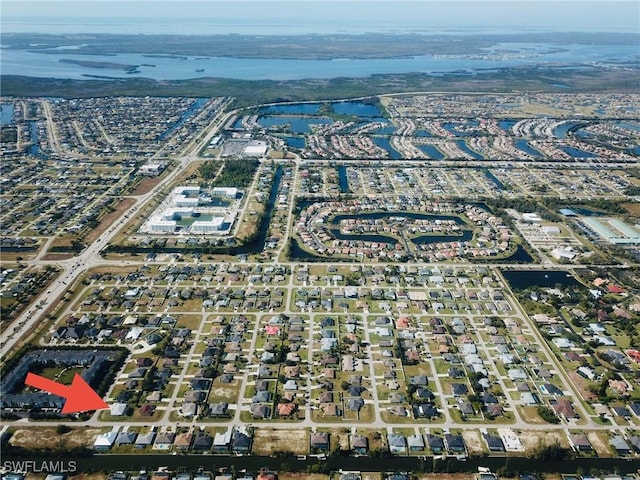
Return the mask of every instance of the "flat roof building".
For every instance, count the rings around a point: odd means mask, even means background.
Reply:
[[[215,187],[212,191],[213,195],[217,195],[226,197],[231,198],[236,198],[238,193],[238,189],[234,187]]]
[[[265,155],[267,151],[268,147],[267,142],[260,140],[251,140],[245,148],[244,147],[243,155],[251,157],[260,157]]]
[[[202,233],[213,232],[222,230],[224,222],[224,217],[214,217],[209,221],[195,221],[191,226],[191,231],[195,233]]]
[[[176,221],[162,220],[158,219],[149,222],[149,227],[152,232],[171,232],[175,231],[177,225]]]

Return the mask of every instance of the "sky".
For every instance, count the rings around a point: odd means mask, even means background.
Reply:
[[[2,32],[76,33],[163,33],[186,34],[215,33],[277,34],[292,33],[354,33],[378,31],[416,31],[470,29],[519,31],[525,29],[542,30],[640,33],[640,0],[597,1],[593,0],[407,0],[386,1],[382,0],[183,0],[87,0],[77,1],[55,0],[1,0]]]

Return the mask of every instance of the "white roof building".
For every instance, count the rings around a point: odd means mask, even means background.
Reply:
[[[244,149],[243,154],[245,156],[256,157],[260,157],[265,155],[268,149],[268,145],[267,142],[259,140],[251,140],[248,144]]]
[[[117,437],[120,427],[115,427],[109,432],[99,434],[94,443],[94,448],[99,449],[110,449],[113,445]]]
[[[226,197],[233,198],[237,198],[236,197],[238,193],[238,189],[234,187],[215,187],[212,191],[213,195],[225,196]]]
[[[202,233],[218,231],[222,230],[222,228],[224,221],[224,217],[214,217],[208,221],[195,221],[191,226],[191,231],[195,233]]]

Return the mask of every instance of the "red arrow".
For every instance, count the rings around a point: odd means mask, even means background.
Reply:
[[[108,404],[92,389],[80,375],[76,373],[70,386],[64,385],[36,374],[28,373],[24,382],[25,384],[38,389],[43,390],[66,399],[65,403],[61,411],[62,414],[73,413],[109,408]]]

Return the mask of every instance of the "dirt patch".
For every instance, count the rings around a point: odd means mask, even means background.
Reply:
[[[638,217],[640,217],[640,203],[628,203],[623,205],[626,210],[632,215]]]
[[[68,476],[69,480],[105,480],[109,477],[104,473],[98,472],[94,473],[88,474],[82,474],[74,475],[69,477]]]
[[[126,198],[119,201],[112,211],[106,214],[102,219],[98,226],[87,234],[85,240],[87,244],[91,244],[93,242],[130,207],[136,203],[135,199]]]
[[[42,257],[42,260],[53,261],[67,260],[67,259],[75,257],[73,256],[75,255],[68,253],[48,253]]]
[[[331,477],[328,475],[320,474],[298,473],[279,473],[277,477],[281,480],[327,480]]]
[[[435,474],[426,474],[418,475],[418,480],[471,480],[475,479],[475,475],[466,473],[450,474],[446,474],[439,473]]]
[[[597,396],[591,392],[587,388],[588,380],[582,377],[575,372],[570,371],[566,372],[570,379],[572,384],[576,387],[583,398],[588,402],[592,402],[597,401]]]
[[[92,446],[96,438],[103,430],[99,428],[73,427],[70,432],[63,434],[56,433],[56,427],[37,427],[16,430],[10,439],[10,444],[17,447],[30,448],[54,448],[60,446],[71,448],[79,446]]]
[[[218,387],[211,390],[212,397],[213,396],[217,398],[234,399],[236,399],[235,398],[237,394],[237,389],[233,388],[230,388]]]
[[[476,430],[464,430],[462,433],[469,454],[480,454],[484,453],[484,442],[481,437],[480,432]]]
[[[67,477],[70,480],[105,480],[109,477],[107,474],[100,472],[88,474],[79,474]],[[28,473],[25,478],[28,480],[43,480],[46,478],[46,474],[32,473]]]
[[[600,457],[604,457],[611,456],[612,452],[610,446],[608,442],[608,434],[605,432],[588,432],[587,437],[594,449]]]
[[[144,178],[133,191],[130,195],[133,196],[138,196],[146,194],[150,191],[157,185],[162,181],[162,177],[150,177],[148,178]]]
[[[306,429],[298,430],[283,430],[257,429],[255,433],[253,452],[256,455],[270,455],[275,452],[280,451],[290,451],[297,455],[301,455],[308,454],[308,447],[309,441],[308,434]]]
[[[546,423],[537,413],[537,407],[527,406],[525,407],[518,407],[520,412],[521,416],[526,423],[533,424],[542,424]]]
[[[568,440],[563,430],[555,431],[548,430],[550,431],[525,431],[518,435],[526,451],[529,451],[537,447],[541,444],[551,445],[557,441],[562,447],[568,447]]]
[[[138,270],[136,266],[108,266],[106,267],[99,267],[93,268],[88,271],[89,275],[94,274],[119,274],[132,273]]]

